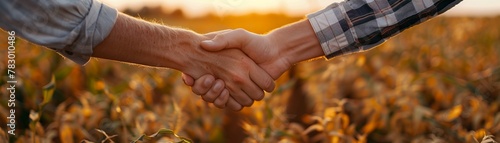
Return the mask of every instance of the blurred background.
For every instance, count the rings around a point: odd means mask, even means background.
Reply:
[[[278,79],[276,90],[254,105],[239,112],[221,110],[204,102],[182,83],[179,71],[141,67],[104,60],[93,59],[83,67],[63,58],[51,50],[20,40],[16,40],[16,73],[18,82],[16,92],[16,136],[10,136],[10,142],[128,142],[140,139],[147,142],[176,142],[187,140],[198,142],[418,142],[486,142],[495,140],[493,136],[500,137],[500,66],[498,58],[500,54],[500,0],[467,0],[445,14],[408,30],[372,50],[362,53],[339,57],[327,61],[322,59],[298,64]],[[264,34],[271,30],[304,18],[306,14],[322,9],[336,0],[147,0],[138,1],[102,0],[108,4],[129,15],[175,27],[187,28],[202,33],[225,29],[244,28],[252,32]],[[2,56],[0,64],[0,94],[0,124],[5,125],[9,114],[7,90],[7,56]],[[0,39],[0,55],[7,55],[7,32],[1,31]],[[7,126],[2,126],[0,133],[0,142],[8,142]]]

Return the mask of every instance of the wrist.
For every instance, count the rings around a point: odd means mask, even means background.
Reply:
[[[185,70],[186,64],[190,63],[185,55],[189,54],[189,50],[196,49],[199,45],[199,43],[203,37],[191,31],[181,29],[177,29],[136,19],[132,17],[120,13],[108,37],[93,49],[93,57],[130,63],[148,66],[166,68],[170,68],[180,70]]]
[[[164,58],[163,63],[170,64],[166,66],[166,67],[178,70],[185,73],[189,74],[194,77],[198,77],[194,72],[189,70],[194,66],[192,61],[196,58],[201,57],[195,55],[200,53],[201,48],[199,47],[200,43],[204,38],[200,35],[194,32],[186,30],[180,29],[169,29],[172,31],[176,31],[169,34],[170,38],[166,38],[167,40],[161,40],[163,46],[158,47],[163,50],[157,51],[160,53],[164,53],[162,57]]]
[[[314,31],[311,26],[308,20],[304,20],[297,22],[274,31],[269,34],[270,38],[276,43],[279,50],[280,55],[293,65],[303,61],[310,60],[324,55],[323,51]]]

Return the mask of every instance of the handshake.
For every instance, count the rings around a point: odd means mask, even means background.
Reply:
[[[314,58],[324,56],[323,49],[309,20],[305,19],[274,30],[264,35],[254,34],[242,29],[221,31],[201,35],[192,31],[160,25],[131,17],[124,14],[119,14],[114,26],[107,38],[94,48],[92,57],[148,66],[174,69],[182,72],[184,81],[188,86],[192,86],[193,92],[202,96],[203,100],[212,103],[219,108],[229,108],[236,111],[252,105],[255,100],[263,100],[265,91],[272,92],[275,86],[274,81],[278,78],[294,64]]]
[[[254,101],[263,99],[264,91],[271,92],[274,88],[274,81],[294,64],[326,55],[327,58],[368,50],[382,43],[389,38],[415,25],[423,22],[446,11],[462,1],[460,0],[439,0],[432,2],[413,0],[400,3],[401,7],[396,8],[392,3],[386,0],[367,1],[363,0],[351,0],[333,4],[324,9],[309,15],[307,19],[276,29],[265,35],[257,35],[241,29],[235,30],[228,30],[201,35],[191,31],[166,26],[131,17],[96,1],[85,3],[62,4],[55,1],[47,5],[30,4],[21,6],[11,1],[0,1],[0,8],[7,12],[0,12],[0,29],[19,32],[19,36],[33,43],[48,47],[83,66],[92,57],[142,65],[175,69],[184,73],[183,78],[186,84],[193,87],[193,92],[202,96],[205,101],[213,103],[220,108],[228,108],[238,110],[252,105]],[[33,30],[25,30],[26,23],[30,23]],[[54,8],[61,9],[56,12],[49,10]],[[20,16],[27,13],[32,16]],[[93,3],[91,8],[87,3]],[[40,20],[39,16],[46,17]]]
[[[182,77],[186,85],[192,86],[192,91],[202,97],[204,101],[212,103],[219,108],[228,108],[236,111],[240,110],[244,107],[250,107],[256,99],[258,101],[264,99],[264,91],[271,92],[275,89],[274,81],[278,78],[293,65],[299,62],[324,55],[321,47],[307,19],[275,30],[265,35],[258,35],[242,29],[232,30],[225,30],[204,35],[205,40],[201,40],[199,48],[206,53],[192,61],[202,61],[197,63],[204,63],[199,65],[189,65],[195,67],[201,67],[202,70],[180,70],[184,73]]]

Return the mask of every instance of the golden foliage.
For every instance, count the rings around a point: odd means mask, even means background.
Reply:
[[[327,62],[319,60],[301,64],[297,67],[300,73],[291,77],[283,76],[278,81],[277,91],[267,95],[264,100],[241,112],[241,120],[230,125],[225,124],[230,118],[226,112],[204,102],[183,85],[179,73],[171,70],[137,67],[104,60],[93,60],[83,67],[63,59],[55,53],[24,41],[17,41],[17,65],[16,70],[20,84],[16,95],[19,100],[16,108],[18,120],[15,137],[9,138],[16,142],[113,142],[150,141],[181,142],[190,139],[194,142],[228,142],[227,138],[234,135],[225,128],[239,125],[245,132],[245,142],[420,142],[495,142],[495,138],[500,136],[500,62],[500,18],[449,18],[439,17],[409,30],[368,52],[335,58]],[[165,23],[172,23],[186,26],[200,32],[238,27],[238,18],[231,17],[223,19],[195,19],[188,21],[166,18]],[[296,115],[286,114],[287,99],[299,89],[303,90],[313,111],[300,119],[301,123],[291,122],[287,119]],[[260,18],[265,22],[276,21],[271,24],[246,25],[251,31],[264,32],[299,18],[274,18]],[[0,116],[6,117],[9,112],[3,95],[0,110]],[[6,128],[1,127],[0,140],[7,140]],[[6,92],[5,78],[1,78],[0,85],[2,94]],[[6,37],[3,32],[0,36],[0,48],[5,46]],[[4,73],[6,60],[2,58],[0,64],[0,73]],[[0,55],[5,55],[6,50],[0,50]],[[0,123],[5,125],[6,121],[4,117]],[[218,25],[210,28],[204,25]],[[305,105],[294,105],[306,108]],[[304,86],[296,86],[300,82]]]

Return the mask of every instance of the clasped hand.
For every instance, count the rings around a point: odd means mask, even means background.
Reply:
[[[220,79],[216,79],[212,74],[206,74],[196,79],[187,74],[183,74],[183,79],[188,86],[192,86],[192,91],[202,97],[204,101],[212,103],[219,108],[229,108],[236,111],[241,110],[244,106],[248,107],[252,105],[255,100],[262,100],[264,96],[264,90],[270,92],[274,89],[274,80],[265,79],[270,77],[275,80],[287,70],[291,67],[292,63],[280,55],[280,46],[275,38],[271,34],[265,35],[258,35],[241,29],[235,30],[228,30],[216,32],[206,35],[214,38],[210,40],[201,41],[201,47],[206,50],[211,52],[222,51],[226,51],[238,49],[245,53],[245,54],[254,61],[247,61],[246,56],[241,56],[236,60],[240,60],[250,65],[255,64],[268,74],[266,76],[261,73],[251,73],[254,72],[259,72],[260,69],[254,69],[254,71],[234,71],[235,75],[243,75],[248,74],[248,78],[242,78],[239,76],[231,76],[232,80],[237,82],[233,83],[229,83]],[[232,65],[229,64],[225,65],[226,61],[220,61],[224,67],[217,67],[220,68],[233,69]],[[261,88],[266,87],[266,89]]]

